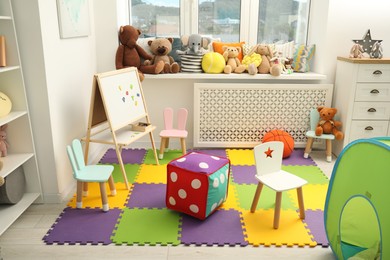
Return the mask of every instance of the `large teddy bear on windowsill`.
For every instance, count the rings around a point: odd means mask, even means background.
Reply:
[[[150,55],[141,47],[136,43],[141,33],[141,31],[130,25],[121,26],[119,32],[119,37],[120,45],[117,50],[115,60],[116,69],[120,69],[128,67],[134,67],[138,68],[139,75],[141,82],[144,78],[143,73],[150,74],[159,74],[164,68],[164,62],[162,61],[152,65],[144,65],[141,61],[141,57],[146,60],[151,60],[153,57]]]
[[[169,55],[172,49],[172,45],[173,39],[171,38],[159,38],[157,39],[148,41],[148,45],[150,46],[150,49],[154,56],[151,60],[146,60],[144,64],[146,65],[157,64],[161,61],[165,62],[164,63],[164,68],[162,72],[160,73],[175,73],[179,72],[180,68],[179,64],[178,63],[174,61],[173,57]]]

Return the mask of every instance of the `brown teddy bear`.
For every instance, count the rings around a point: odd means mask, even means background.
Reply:
[[[223,52],[223,56],[225,60],[226,64],[226,65],[224,69],[224,73],[229,74],[232,72],[237,73],[241,73],[245,71],[246,67],[246,66],[241,64],[240,60],[237,58],[242,48],[238,47],[222,46]]]
[[[157,64],[161,61],[165,62],[164,63],[164,68],[162,72],[163,73],[175,73],[179,72],[180,68],[179,64],[173,60],[175,59],[168,54],[171,52],[172,48],[173,39],[171,38],[159,38],[157,39],[148,41],[148,45],[150,46],[150,49],[154,56],[151,60],[146,60],[144,64],[146,65],[150,65]]]
[[[331,108],[319,106],[321,107],[316,108],[320,115],[320,119],[315,130],[315,135],[319,136],[323,134],[333,134],[337,140],[341,140],[344,136],[342,132],[337,128],[341,127],[342,123],[333,119],[336,113],[337,113],[337,109],[335,108]]]
[[[120,45],[117,50],[116,55],[115,61],[116,69],[120,69],[128,67],[137,67],[141,81],[144,79],[143,73],[150,74],[159,74],[164,68],[164,62],[159,62],[153,65],[143,65],[141,62],[141,57],[146,60],[151,60],[153,57],[146,53],[146,51],[136,43],[141,33],[141,31],[130,25],[121,26],[119,32],[119,37]]]

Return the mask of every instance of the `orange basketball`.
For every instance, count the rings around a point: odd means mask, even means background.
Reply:
[[[283,159],[284,158],[286,158],[290,156],[293,151],[294,147],[294,140],[290,134],[282,130],[271,130],[265,134],[262,140],[263,143],[271,141],[280,141],[284,143]]]

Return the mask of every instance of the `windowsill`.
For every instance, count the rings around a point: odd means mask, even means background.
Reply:
[[[221,73],[221,74],[196,73],[185,73],[179,72],[181,73],[167,74],[160,74],[156,75],[152,74],[145,74],[145,79],[206,79],[223,79],[230,80],[234,79],[245,80],[283,80],[281,81],[288,80],[325,80],[327,75],[312,72],[302,73],[283,74],[279,76],[273,76],[269,74],[263,74],[249,75],[248,73],[236,74],[237,73],[225,74]]]

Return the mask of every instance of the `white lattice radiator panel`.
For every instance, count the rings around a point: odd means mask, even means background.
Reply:
[[[252,147],[260,142],[264,134],[273,129],[281,129],[291,134],[295,141],[296,147],[303,147],[306,143],[305,133],[309,128],[309,110],[318,106],[331,106],[333,84],[228,84],[194,83],[194,147]]]

